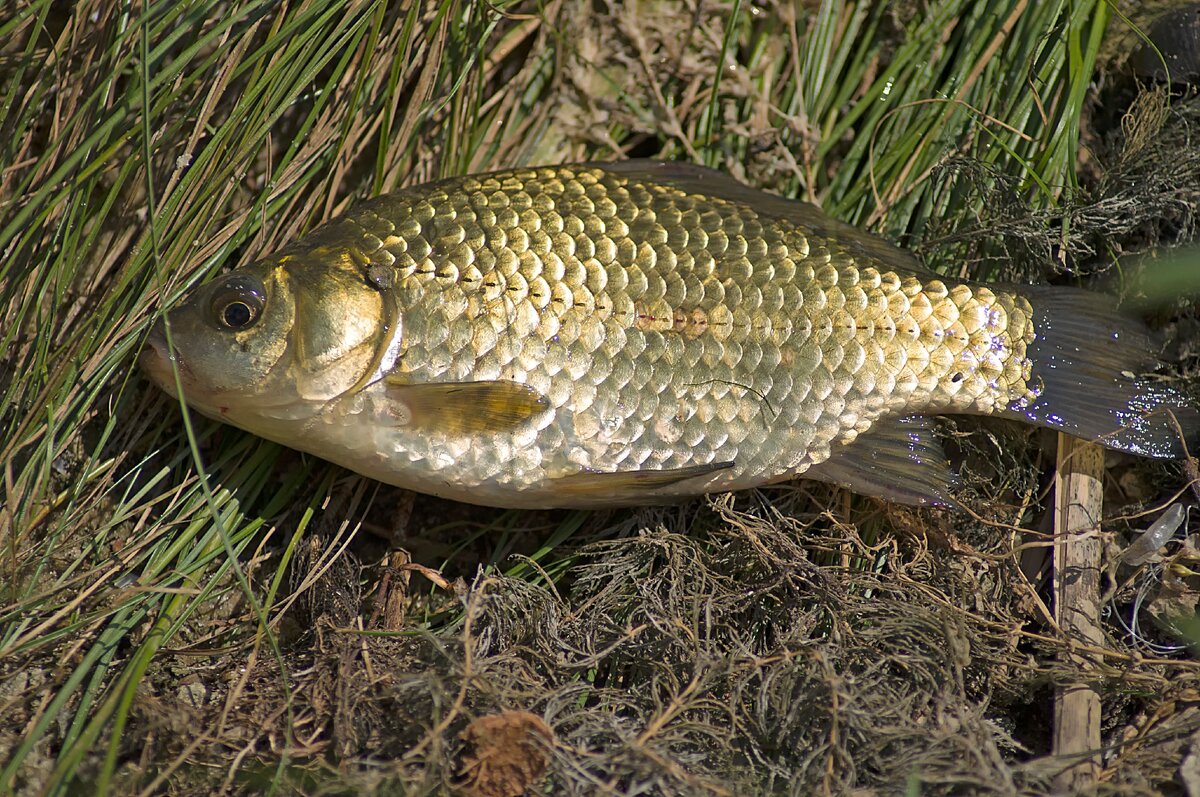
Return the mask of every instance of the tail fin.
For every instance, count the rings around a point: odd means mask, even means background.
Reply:
[[[1032,383],[1044,386],[1039,396],[1030,402],[1013,402],[1003,414],[1097,442],[1107,447],[1149,457],[1176,458],[1184,457],[1185,443],[1193,455],[1199,453],[1193,445],[1200,436],[1200,410],[1182,391],[1143,375],[1161,364],[1156,356],[1160,349],[1150,331],[1140,322],[1121,314],[1110,297],[1069,287],[1021,287],[1033,306],[1036,337],[1026,352],[1032,363]]]

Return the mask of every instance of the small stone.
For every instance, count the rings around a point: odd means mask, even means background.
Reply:
[[[381,291],[391,289],[394,284],[394,269],[390,267],[377,264],[372,264],[367,271],[367,279],[370,283]]]
[[[187,683],[180,685],[177,692],[177,697],[180,703],[197,708],[203,707],[207,701],[207,689],[203,683],[196,681],[195,682]]]

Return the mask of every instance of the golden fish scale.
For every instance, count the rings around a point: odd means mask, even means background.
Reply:
[[[527,428],[483,441],[431,434],[397,443],[395,454],[449,482],[529,488],[549,478],[587,470],[665,469],[734,461],[711,486],[734,489],[801,472],[829,457],[832,446],[852,440],[883,416],[925,412],[989,412],[1031,395],[1026,347],[1034,337],[1031,306],[1021,294],[943,281],[858,254],[778,214],[600,168],[562,167],[510,171],[437,183],[370,201],[318,233],[310,243],[333,242],[348,247],[374,282],[393,292],[403,328],[403,344],[395,375],[410,382],[509,380],[527,384],[545,396],[551,407]]]

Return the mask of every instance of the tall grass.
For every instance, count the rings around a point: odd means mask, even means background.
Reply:
[[[0,694],[7,727],[0,729],[0,791],[106,790],[126,767],[126,784],[151,785],[168,761],[139,762],[126,732],[136,702],[170,651],[253,645],[285,666],[276,637],[291,594],[286,574],[305,534],[320,517],[353,535],[374,492],[355,476],[199,419],[185,426],[178,406],[149,387],[134,366],[136,353],[158,312],[219,269],[252,260],[362,197],[425,179],[541,160],[617,157],[628,151],[704,161],[779,190],[820,201],[835,215],[918,241],[929,220],[972,219],[985,201],[973,183],[936,170],[951,157],[968,156],[1016,180],[1029,203],[1049,206],[1074,185],[1079,122],[1109,6],[1098,0],[937,0],[922,4],[857,2],[787,5],[729,2],[701,10],[654,2],[599,16],[589,2],[232,2],[118,4],[92,0],[66,6],[43,0],[17,3],[0,25],[0,460],[4,472],[0,513]],[[581,520],[573,516],[555,539],[567,538]]]

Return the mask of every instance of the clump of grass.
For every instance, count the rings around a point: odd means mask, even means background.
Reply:
[[[471,716],[518,707],[544,715],[557,735],[548,776],[558,790],[679,793],[880,787],[911,779],[923,792],[1040,790],[1048,776],[1033,757],[1040,741],[1018,726],[1032,687],[1063,674],[1049,635],[1021,635],[1036,596],[1010,558],[1010,535],[958,520],[878,508],[811,484],[708,506],[615,515],[483,512],[422,498],[406,509],[396,492],[197,417],[184,425],[178,405],[150,388],[133,367],[135,354],[159,310],[220,269],[249,261],[365,196],[423,180],[510,165],[635,155],[684,158],[723,168],[751,183],[819,202],[833,214],[925,248],[933,266],[982,279],[995,277],[996,185],[1029,241],[1087,242],[1075,261],[1134,231],[1078,181],[1081,128],[1111,7],[1101,1],[748,4],[556,3],[158,3],[128,8],[87,0],[67,8],[44,0],[22,4],[0,24],[0,429],[2,472],[0,622],[0,791],[280,789],[437,788],[454,780],[461,728]],[[449,581],[433,590],[402,560],[378,561],[396,543]],[[1114,653],[1092,677],[1157,689]],[[1004,486],[1008,497],[1036,493],[1032,466]],[[1030,275],[1042,264],[1024,263],[1002,273]],[[384,544],[361,529],[404,534]],[[949,235],[967,224],[993,237]]]

